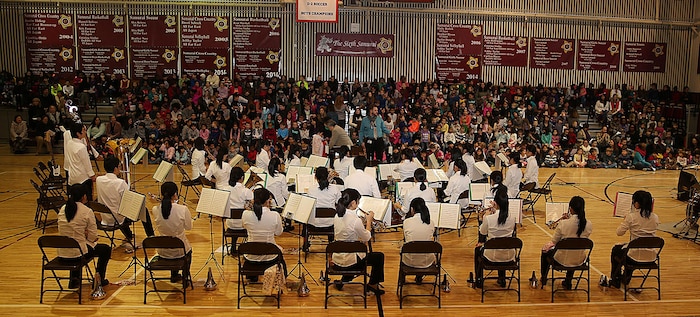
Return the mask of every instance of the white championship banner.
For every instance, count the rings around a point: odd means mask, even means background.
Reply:
[[[338,23],[338,0],[296,0],[296,22],[325,22]]]

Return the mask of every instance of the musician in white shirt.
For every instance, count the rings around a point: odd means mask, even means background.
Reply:
[[[88,259],[96,256],[98,259],[96,269],[102,279],[102,286],[109,284],[109,282],[106,278],[106,271],[107,265],[111,256],[111,247],[105,244],[97,244],[98,236],[95,218],[93,210],[84,205],[88,202],[87,193],[87,188],[81,184],[75,184],[70,187],[70,197],[66,203],[60,210],[58,216],[58,234],[73,238],[78,242],[84,258]],[[58,249],[58,257],[70,259],[80,258],[81,254],[75,250],[71,249]],[[69,289],[81,287],[80,275],[80,271],[71,271],[70,276]]]
[[[468,169],[468,173],[470,177],[472,182],[480,183],[485,181],[485,177],[475,166],[475,160],[473,156],[474,149],[472,145],[467,143],[465,146],[465,152],[462,157],[463,161],[465,162]]]
[[[537,160],[535,156],[536,152],[536,147],[532,144],[527,146],[526,151],[527,158],[526,161],[527,162],[526,169],[524,174],[523,185],[526,185],[530,183],[535,183],[535,188],[539,188],[538,173],[539,175],[539,168]]]
[[[402,160],[399,164],[394,171],[398,172],[400,175],[400,181],[405,181],[413,177],[416,170],[421,167],[411,160],[413,156],[412,150],[406,147],[401,154]]]
[[[279,172],[280,161],[278,158],[274,158],[269,161],[268,169],[268,176],[266,184],[266,188],[274,195],[275,206],[284,206],[289,195],[288,187],[286,177],[285,175]]]
[[[366,157],[362,156],[356,156],[353,161],[353,165],[356,170],[344,179],[345,188],[352,188],[358,191],[361,195],[370,196],[377,198],[381,198],[381,193],[376,178],[364,172],[367,161]]]
[[[229,179],[231,171],[231,165],[225,161],[225,157],[229,154],[223,150],[219,150],[216,157],[216,161],[209,164],[205,177],[206,179],[211,181],[212,177],[215,178],[215,182],[216,188],[226,188],[229,184]]]
[[[328,178],[329,174],[327,167],[318,167],[315,172],[315,177],[319,186],[309,189],[308,197],[309,196],[316,199],[316,209],[321,208],[330,208],[335,209],[335,206],[342,195],[336,187],[330,185]],[[316,218],[316,210],[313,211],[308,221],[308,225],[309,225],[319,228],[327,228],[333,226],[334,218]],[[309,244],[304,233],[304,249],[308,251]],[[328,235],[329,242],[333,242],[333,235]]]
[[[260,168],[264,170],[268,170],[268,166],[270,163],[270,146],[271,148],[269,141],[264,141],[263,145],[256,157],[256,167]]]
[[[509,203],[506,187],[501,185],[496,190],[494,200],[491,202],[490,213],[483,217],[483,221],[479,228],[479,242],[475,250],[475,286],[480,289],[483,285],[482,268],[483,264],[481,259],[482,255],[488,260],[496,262],[502,262],[511,260],[515,256],[511,250],[506,251],[498,250],[489,250],[490,252],[483,251],[483,244],[488,239],[513,236],[515,225],[515,218],[509,216]],[[498,270],[498,285],[505,288],[505,270]]]
[[[283,231],[282,219],[279,213],[270,210],[272,203],[272,193],[264,188],[259,188],[254,191],[254,199],[253,210],[247,210],[243,212],[242,223],[248,234],[247,242],[263,242],[275,244],[281,249],[276,243],[275,236],[279,236]],[[267,263],[278,260],[275,256],[267,255],[258,256],[248,255],[245,260]],[[286,264],[283,258],[280,260],[283,266],[285,277],[287,274]],[[257,280],[257,276],[247,276],[252,282]]]
[[[411,202],[409,217],[405,219],[403,223],[404,239],[406,243],[414,241],[432,241],[435,233],[435,224],[431,222],[429,210],[424,200],[420,197],[415,199]],[[435,261],[435,254],[403,254],[402,263],[415,268],[429,268]],[[423,275],[416,275],[416,282],[421,283]]]
[[[427,176],[425,169],[419,167],[414,173],[414,178],[416,185],[410,189],[408,191],[405,195],[403,200],[403,204],[399,205],[400,206],[400,212],[404,216],[408,214],[412,200],[416,198],[423,198],[425,202],[437,202],[436,194],[432,188],[428,187],[428,184],[426,180]]]
[[[521,181],[523,177],[522,171],[518,167],[519,158],[519,154],[516,152],[514,152],[509,155],[509,166],[507,170],[505,179],[504,184],[508,189],[508,198],[517,198],[520,192]]]
[[[253,192],[244,186],[243,181],[245,174],[241,167],[236,166],[231,169],[228,186],[220,189],[225,190],[230,192],[228,205],[230,209],[246,209],[247,204],[253,200]],[[230,229],[243,229],[241,219],[226,219],[226,227]],[[234,247],[236,242],[234,239]]]
[[[445,194],[450,197],[449,203],[455,203],[460,202],[460,205],[469,205],[469,199],[459,199],[460,195],[464,192],[469,190],[471,181],[468,172],[465,162],[459,159],[454,162],[454,175],[451,176],[448,182],[447,186],[445,190]]]
[[[348,177],[350,168],[353,164],[353,158],[347,156],[349,149],[347,146],[341,146],[335,151],[340,156],[335,160],[333,168],[341,179],[345,179]]]
[[[194,148],[191,159],[192,168],[192,172],[191,179],[195,180],[205,175],[207,170],[205,165],[206,161],[205,156],[206,158],[206,153],[204,149],[205,144],[203,138],[199,137],[194,140]]]
[[[161,236],[170,236],[178,238],[183,242],[185,249],[184,255],[181,250],[167,249],[162,249],[158,250],[159,256],[166,259],[175,259],[184,258],[186,261],[186,266],[181,276],[177,270],[172,270],[170,280],[174,283],[180,281],[183,277],[191,282],[189,269],[191,264],[192,252],[192,247],[186,235],[185,231],[192,229],[193,222],[191,214],[187,206],[178,204],[178,188],[176,184],[172,182],[166,182],[161,185],[161,194],[162,200],[159,205],[154,206],[152,210],[156,227]]]
[[[67,144],[64,156],[67,158],[65,162],[68,173],[68,185],[83,184],[87,192],[88,201],[93,201],[93,182],[96,180],[96,176],[92,168],[86,144],[82,140],[86,135],[86,130],[85,126],[79,123],[73,123],[71,126],[71,139]]]
[[[336,207],[336,216],[334,219],[334,231],[335,239],[339,241],[346,241],[351,242],[358,241],[366,243],[371,239],[371,227],[374,216],[374,211],[369,211],[365,218],[364,224],[354,211],[358,208],[358,204],[361,196],[359,192],[351,187],[343,191]],[[379,252],[369,252],[365,258],[365,253],[333,253],[332,258],[333,264],[341,267],[350,269],[357,268],[366,263],[371,269],[367,290],[379,295],[385,292],[379,288],[378,284],[384,281],[384,254]],[[334,280],[335,289],[342,290],[343,286],[343,282],[351,282],[355,277],[351,275],[344,275],[341,280]]]

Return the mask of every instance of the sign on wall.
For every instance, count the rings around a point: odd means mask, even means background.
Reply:
[[[296,0],[296,22],[323,22],[338,23],[338,0]]]
[[[530,68],[557,69],[574,69],[576,45],[576,41],[572,39],[539,38],[533,37],[530,44]]]
[[[54,73],[60,78],[70,78],[74,73],[76,65],[75,55],[76,56],[74,37],[74,23],[73,16],[69,14],[58,14],[24,13],[24,27],[26,51],[26,57],[27,69],[32,73],[37,74],[41,72],[48,73]]]
[[[316,39],[315,52],[316,56],[344,56],[367,57],[394,57],[394,44],[395,38],[393,34],[358,34],[354,33],[350,34],[346,33],[316,33]]]
[[[435,49],[436,53],[435,60],[435,71],[436,77],[440,80],[466,80],[479,79],[481,76],[481,70],[483,63],[482,57],[483,43],[483,25],[437,24]]]
[[[615,41],[583,40],[578,40],[577,69],[582,70],[614,71],[618,71],[620,63],[621,41]]]
[[[519,36],[494,36],[484,35],[483,54],[483,64],[487,66],[503,66],[526,67],[528,63],[528,38]]]
[[[632,42],[625,42],[624,51],[624,55],[623,70],[627,72],[665,72],[666,61],[667,43]]]
[[[233,17],[232,22],[233,31],[232,39],[233,53],[236,72],[242,76],[263,76],[270,77],[279,75],[279,67],[281,52],[281,23],[279,18],[239,18]]]

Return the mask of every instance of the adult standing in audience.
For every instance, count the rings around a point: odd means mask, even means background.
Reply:
[[[338,126],[334,120],[329,118],[325,122],[325,126],[331,133],[331,137],[328,145],[329,149],[329,155],[331,164],[331,168],[333,168],[335,157],[335,153],[338,151],[340,147],[345,146],[349,148],[353,145],[352,141],[345,130],[342,127]]]
[[[379,111],[377,106],[372,106],[367,117],[363,118],[362,121],[359,132],[359,140],[365,149],[368,160],[372,160],[383,161],[384,147],[384,135],[391,133],[386,127],[382,118],[378,115]]]

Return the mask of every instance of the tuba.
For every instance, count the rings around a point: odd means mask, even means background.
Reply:
[[[252,189],[258,182],[262,181],[262,178],[252,171],[250,171],[250,176],[244,185],[247,188]]]

